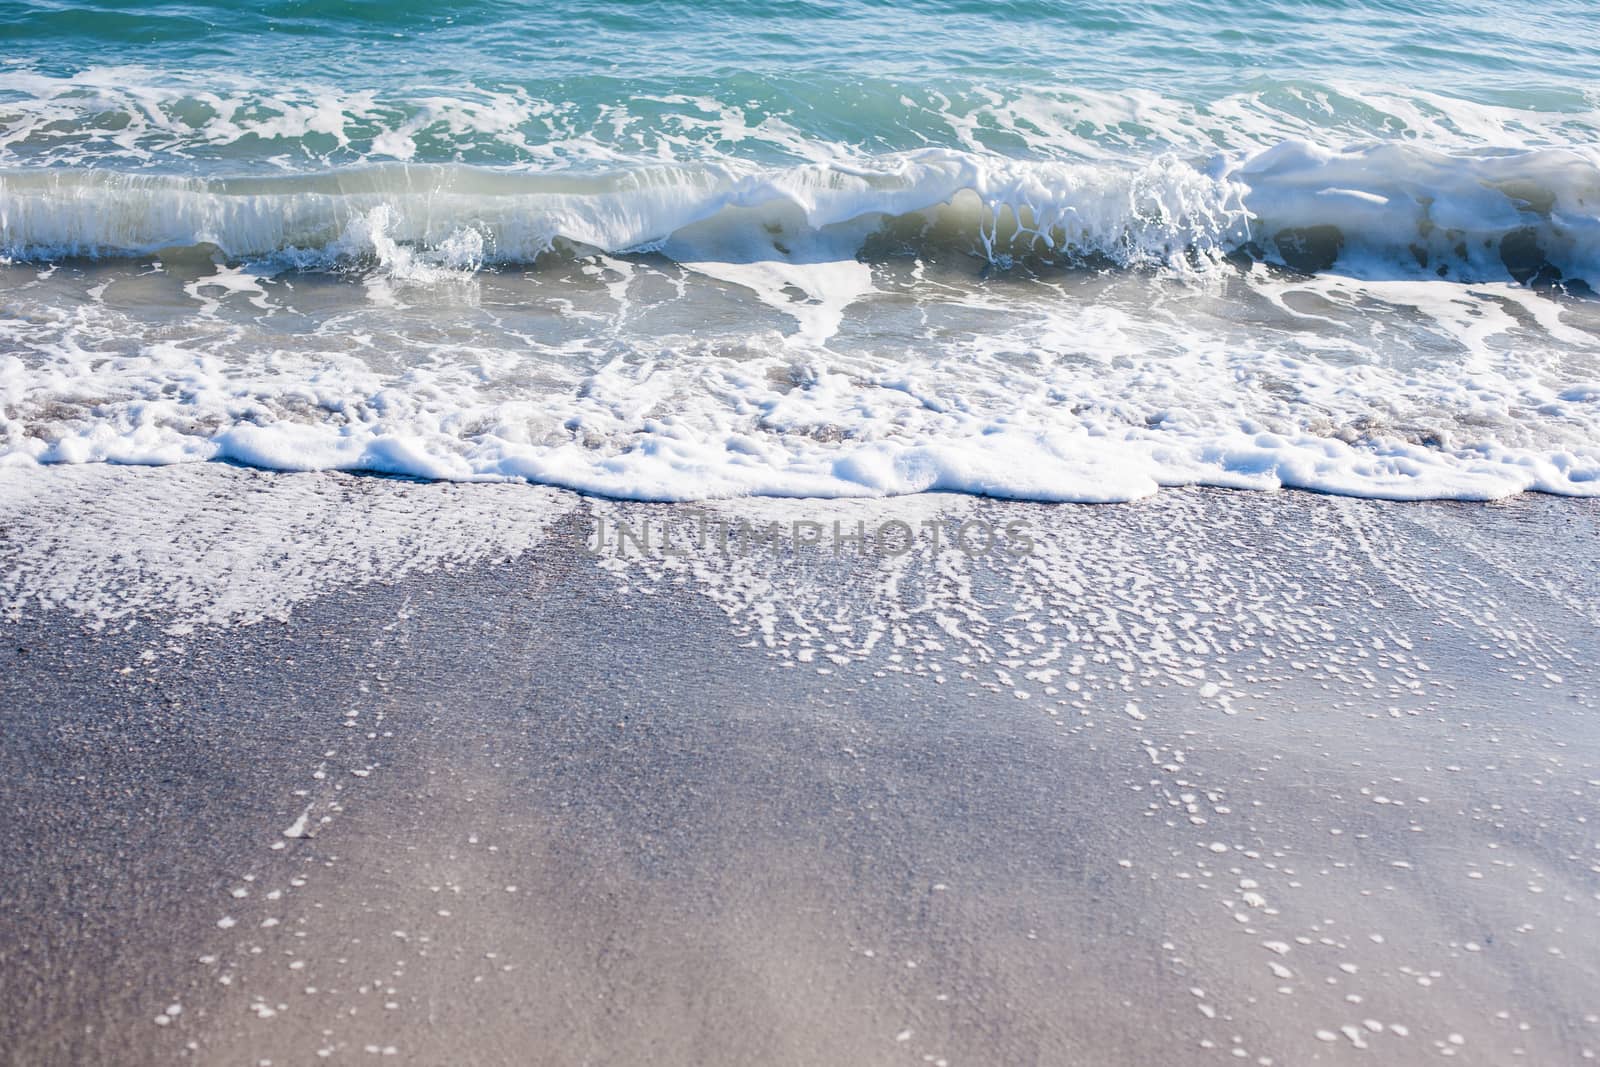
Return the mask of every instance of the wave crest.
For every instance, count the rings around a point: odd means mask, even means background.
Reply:
[[[928,150],[852,164],[840,161],[773,168],[718,164],[668,164],[592,173],[488,170],[458,165],[383,165],[301,175],[213,178],[48,169],[0,171],[0,252],[17,259],[147,256],[181,248],[210,247],[227,259],[310,269],[375,260],[459,272],[490,264],[530,263],[558,248],[661,252],[703,260],[865,258],[919,251],[934,242],[1000,261],[1024,254],[1050,263],[1191,268],[1242,254],[1305,270],[1429,272],[1462,280],[1510,277],[1539,284],[1593,275],[1600,260],[1600,155],[1588,148],[1453,155],[1392,143],[1338,152],[1288,140],[1242,161],[1220,157],[1200,166],[1168,155],[1138,167],[1104,163],[1008,160],[951,150]]]

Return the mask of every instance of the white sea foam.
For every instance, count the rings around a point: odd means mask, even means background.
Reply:
[[[200,626],[234,626],[285,618],[298,604],[327,593],[449,566],[514,558],[538,545],[554,522],[577,505],[572,495],[521,487],[392,486],[341,478],[287,478],[209,468],[144,480],[140,494],[124,493],[118,471],[102,468],[55,469],[40,476],[0,470],[0,617],[16,618],[41,609],[65,610],[96,627],[130,625],[156,615],[169,637],[180,637]],[[63,510],[72,513],[72,523],[58,522]]]
[[[1585,304],[1560,303],[1515,284],[1272,276],[1258,264],[1248,277],[1196,282],[1111,274],[981,285],[923,265],[841,263],[840,308],[760,274],[697,279],[667,264],[608,258],[560,284],[544,275],[485,275],[457,297],[428,286],[392,305],[338,303],[321,321],[299,306],[301,276],[249,277],[227,266],[193,280],[126,274],[69,300],[72,278],[50,272],[12,292],[22,317],[1,321],[0,410],[0,463],[232,461],[281,470],[366,469],[453,480],[523,479],[620,497],[690,499],[747,495],[878,496],[945,490],[1045,500],[1119,501],[1188,483],[1259,489],[1293,486],[1362,496],[1494,498],[1529,489],[1576,495],[1600,494],[1600,340]],[[142,319],[159,284],[180,294],[168,321]],[[859,292],[850,269],[867,273],[871,291]]]

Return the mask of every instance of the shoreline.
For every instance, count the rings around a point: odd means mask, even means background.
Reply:
[[[684,514],[686,506],[619,502],[531,487],[426,483],[204,467],[0,472],[0,705],[10,708],[1,753],[11,888],[0,916],[0,1035],[11,1061],[345,1062],[392,1050],[407,1061],[1156,1062],[1341,1063],[1447,1054],[1462,1062],[1572,1062],[1600,1051],[1600,855],[1589,815],[1600,786],[1596,709],[1600,503],[1542,495],[1495,504],[1411,504],[1189,488],[1095,509],[943,495],[866,501],[749,500],[700,506],[750,521],[1028,524],[1039,550],[1019,558],[919,544],[899,557],[782,551],[593,557],[582,544],[594,524]]]

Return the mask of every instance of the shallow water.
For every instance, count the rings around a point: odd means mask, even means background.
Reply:
[[[1373,497],[1496,497],[1527,490],[1600,494],[1600,137],[1599,55],[1582,5],[1311,5],[1252,2],[1135,11],[1051,5],[713,4],[374,6],[280,4],[244,14],[205,5],[9,6],[0,19],[12,47],[0,83],[0,463],[224,460],[282,469],[369,469],[449,479],[520,478],[622,497],[692,499],[742,494],[848,496],[952,490],[1036,499],[1127,500],[1166,485],[1295,486]]]

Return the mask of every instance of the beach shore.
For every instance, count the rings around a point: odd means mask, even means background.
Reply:
[[[0,1047],[7,1062],[412,1063],[1412,1063],[1579,1063],[1600,1052],[1600,502],[1533,495],[1494,504],[1374,502],[1308,494],[1173,489],[1131,504],[1054,506],[939,495],[872,501],[749,500],[694,507],[623,503],[523,485],[459,485],[197,465],[142,469],[89,466],[0,471],[0,852]]]

